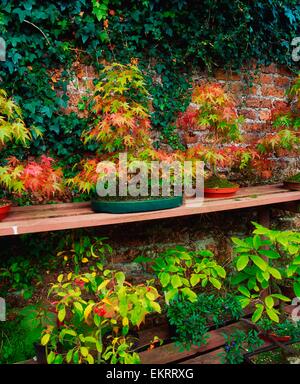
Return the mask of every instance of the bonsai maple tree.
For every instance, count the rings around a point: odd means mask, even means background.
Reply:
[[[258,169],[261,169],[265,177],[270,177],[276,165],[276,160],[289,154],[299,155],[300,145],[299,133],[300,123],[300,75],[299,75],[288,93],[289,98],[288,103],[282,104],[280,108],[274,109],[272,113],[272,118],[269,125],[269,129],[266,133],[264,137],[255,144],[259,155],[259,161],[255,164]],[[291,181],[300,182],[300,176],[298,174],[290,178]]]
[[[176,126],[190,136],[198,132],[199,144],[189,147],[186,152],[187,158],[197,158],[204,161],[209,171],[207,180],[205,184],[206,188],[229,188],[235,185],[219,175],[220,169],[227,170],[236,170],[267,179],[271,177],[279,159],[289,154],[299,155],[300,100],[300,75],[289,92],[289,102],[274,110],[269,124],[266,128],[263,138],[246,144],[239,128],[244,119],[238,116],[235,100],[228,94],[220,84],[210,83],[196,86],[192,95],[192,103],[184,113],[179,115]],[[300,181],[299,173],[289,180]]]
[[[97,182],[101,176],[106,176],[111,170],[107,169],[99,171],[98,164],[102,161],[109,161],[115,164],[117,170],[119,163],[119,153],[126,152],[128,159],[128,163],[141,160],[148,164],[148,171],[150,171],[150,161],[155,160],[161,160],[170,161],[176,158],[182,158],[179,153],[169,154],[163,151],[155,150],[152,146],[150,116],[150,96],[145,86],[143,75],[136,64],[123,65],[119,63],[111,63],[102,70],[99,81],[95,87],[94,93],[87,105],[90,118],[90,127],[82,135],[84,143],[95,141],[99,146],[94,157],[83,161],[79,165],[80,171],[76,176],[68,180],[68,184],[77,188],[82,192],[95,192]],[[128,184],[133,178],[135,174],[128,174]],[[116,176],[118,181],[119,175],[117,171]]]
[[[145,85],[143,75],[136,65],[123,65],[118,63],[114,63],[105,67],[101,73],[100,80],[96,86],[94,94],[89,107],[92,117],[92,123],[90,129],[83,134],[85,143],[91,140],[94,140],[101,145],[104,152],[124,151],[128,152],[134,148],[150,147],[150,139],[149,95]]]
[[[204,161],[209,171],[208,177],[205,183],[205,187],[216,188],[228,188],[237,186],[236,185],[219,176],[219,167],[226,168],[245,167],[252,156],[251,151],[246,149],[239,144],[242,142],[242,137],[239,127],[244,118],[238,116],[235,99],[226,92],[220,84],[214,83],[207,83],[195,87],[192,96],[192,104],[184,113],[179,115],[177,122],[177,127],[186,131],[190,134],[196,131],[199,133],[200,144],[187,149],[186,154],[187,159],[197,158]]]
[[[57,193],[62,192],[63,188],[63,176],[62,169],[54,166],[54,161],[52,158],[42,155],[40,159],[34,160],[21,161],[14,157],[7,158],[7,164],[1,167],[0,168],[0,182],[8,192],[14,193],[16,196],[20,196],[24,193],[28,193],[33,198],[39,201],[53,197]]]
[[[0,166],[0,183],[8,193],[13,193],[20,197],[25,191],[39,200],[49,198],[57,192],[62,190],[62,170],[53,168],[53,159],[43,155],[40,159],[36,160],[21,161],[14,157],[4,160],[4,165]],[[0,147],[4,148],[9,142],[14,142],[18,144],[27,145],[31,139],[31,135],[30,131],[26,126],[22,118],[22,113],[20,107],[10,98],[8,98],[7,94],[4,90],[0,89]],[[4,205],[11,204],[6,202]]]

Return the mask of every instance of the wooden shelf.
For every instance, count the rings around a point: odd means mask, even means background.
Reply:
[[[0,236],[15,235],[30,233],[92,227],[108,225],[161,219],[224,211],[247,208],[262,207],[279,204],[286,204],[287,209],[291,209],[291,203],[295,209],[295,203],[300,201],[300,191],[290,191],[280,185],[268,185],[243,188],[233,197],[229,198],[205,199],[202,203],[199,199],[186,199],[185,203],[180,207],[174,209],[158,211],[126,214],[118,214],[94,213],[90,207],[90,203],[72,203],[18,207],[13,207],[9,216],[0,223]]]

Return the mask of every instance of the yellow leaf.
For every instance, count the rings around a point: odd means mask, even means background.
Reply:
[[[91,303],[93,304],[90,304],[85,308],[84,313],[84,317],[86,321],[92,311],[94,306],[94,303]]]
[[[60,284],[63,280],[64,275],[62,274],[60,274],[57,279],[57,280]]]
[[[86,258],[84,258],[80,261],[82,261],[82,263],[87,263],[89,260]]]
[[[44,346],[49,342],[50,338],[50,334],[46,334],[42,337],[41,342],[41,344]]]

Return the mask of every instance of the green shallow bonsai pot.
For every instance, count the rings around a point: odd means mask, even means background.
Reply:
[[[183,204],[183,196],[174,196],[172,197],[150,198],[146,199],[128,200],[106,200],[104,199],[92,200],[92,208],[94,212],[100,213],[111,213],[115,214],[130,213],[153,211],[170,209],[178,207]]]

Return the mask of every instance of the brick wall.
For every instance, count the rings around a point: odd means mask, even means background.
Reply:
[[[251,70],[247,70],[243,71],[239,74],[230,73],[222,71],[217,71],[215,75],[216,81],[223,84],[236,98],[238,102],[238,107],[239,113],[245,117],[245,122],[242,128],[247,135],[249,140],[258,135],[262,135],[264,131],[267,127],[271,117],[271,111],[287,103],[286,92],[291,85],[294,79],[293,74],[283,67],[282,68],[273,64],[267,67],[261,67],[259,71]],[[247,79],[250,83],[250,86],[247,86]]]
[[[205,72],[195,71],[192,78],[194,83],[200,83],[208,80],[213,82],[217,82],[223,85],[227,91],[234,95],[237,101],[239,113],[245,117],[245,121],[241,127],[245,140],[246,144],[263,136],[266,131],[270,128],[271,111],[286,104],[287,100],[286,92],[290,87],[295,77],[291,72],[284,67],[271,64],[271,65],[253,69],[246,68],[237,73],[229,71],[217,70],[212,78]],[[78,112],[77,105],[83,95],[93,88],[93,80],[97,76],[92,66],[83,66],[76,62],[73,68],[76,75],[73,80],[69,85],[68,92],[70,99],[69,106],[66,110],[66,113],[74,111],[80,115],[81,112]],[[290,172],[290,168],[294,169],[300,166],[298,159],[293,155],[281,159],[279,167],[287,173]],[[193,132],[192,136],[184,135],[181,131],[179,134],[186,145],[195,145],[200,142],[204,132]]]

